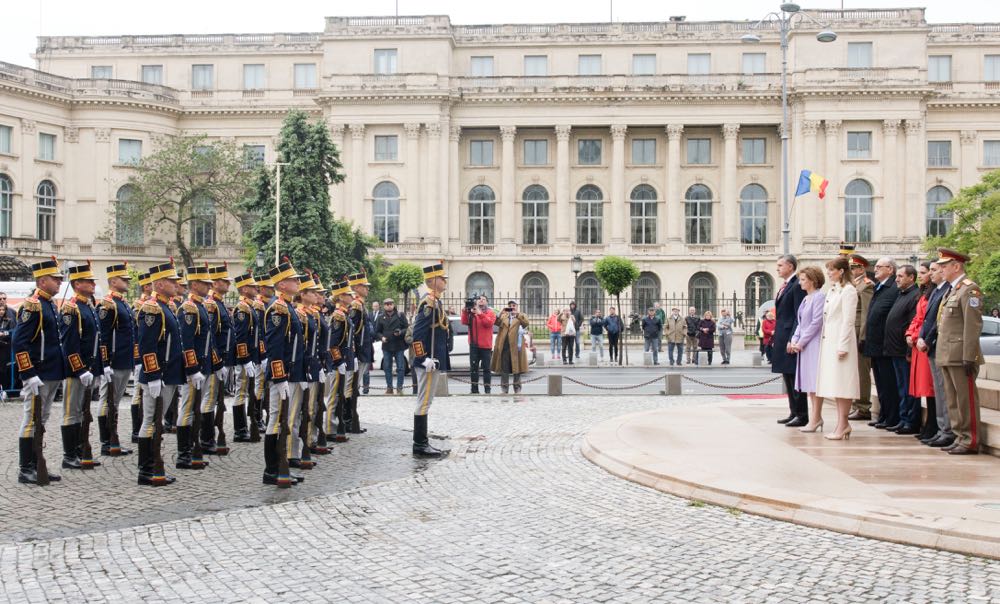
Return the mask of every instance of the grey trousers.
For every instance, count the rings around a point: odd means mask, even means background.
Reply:
[[[416,366],[412,369],[416,371],[417,381],[417,403],[414,411],[414,415],[427,415],[434,398],[437,383],[443,379],[447,379],[446,373],[439,371],[429,372],[422,367]]]
[[[151,396],[147,388],[143,388],[142,403],[142,422],[138,433],[140,438],[151,438],[154,436],[155,420],[155,398]],[[161,411],[165,412],[167,406],[173,397],[176,389],[181,386],[163,384],[161,391],[161,396],[163,403],[163,407]],[[178,416],[178,425],[190,425],[190,416],[187,424],[182,424],[182,415],[179,411]]]
[[[201,413],[207,413],[214,412],[217,406],[217,398],[219,390],[225,387],[217,373],[212,373],[206,377],[203,387],[203,392],[201,404]]]
[[[935,407],[936,411],[936,420],[939,428],[937,436],[944,436],[951,439],[955,436],[952,429],[948,412],[948,404],[946,400],[944,377],[942,370],[936,364],[933,358],[929,356],[928,357],[935,394],[936,403]]]
[[[732,331],[727,332],[720,332],[719,337],[719,341],[720,351],[723,361],[729,362],[731,353],[733,337]]]
[[[38,397],[41,403],[40,415],[43,426],[48,420],[52,404],[54,400],[60,381],[54,380],[52,381],[44,381],[40,387]],[[23,400],[22,410],[23,408],[22,419],[19,432],[20,438],[32,438],[35,436],[34,409],[34,397]]]
[[[248,403],[251,390],[254,388],[254,378],[249,378],[243,365],[237,365],[231,369],[234,373],[234,378],[237,389],[233,406],[244,406]]]
[[[100,403],[98,413],[98,417],[103,417],[108,415],[108,410],[111,405],[117,408],[122,398],[130,376],[132,372],[127,369],[121,369],[119,370],[113,370],[113,388],[115,397],[113,401],[108,401],[108,387],[106,382],[102,382],[99,388],[99,397]],[[138,390],[138,384],[136,386]]]
[[[337,420],[336,415],[336,407],[342,383],[346,380],[350,373],[343,375],[334,369],[327,374],[327,392],[325,402],[326,409],[325,424],[324,432],[330,436],[336,433]]]
[[[63,380],[63,415],[61,425],[66,426],[81,424],[83,417],[83,405],[91,403],[89,400],[85,401],[85,396],[89,390],[83,386],[79,378],[70,377]]]

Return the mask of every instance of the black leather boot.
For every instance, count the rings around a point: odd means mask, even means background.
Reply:
[[[141,426],[142,416],[141,404],[137,405],[130,405],[131,423],[131,435],[130,439],[132,443],[138,443],[138,433]]]
[[[442,451],[430,445],[428,439],[428,424],[426,415],[414,415],[414,421],[413,444],[412,452],[415,457],[439,458],[447,455],[447,451]]]
[[[26,484],[37,484],[37,475],[33,449],[34,443],[34,438],[19,438],[19,463],[18,482]]]
[[[277,435],[264,435],[264,453],[265,467],[262,480],[263,484],[278,485],[278,476]]]
[[[97,420],[101,455],[111,455],[110,438],[110,432],[108,420],[110,416],[104,415],[106,416],[98,416]]]
[[[192,452],[193,444],[191,436],[192,426],[177,426],[176,430],[178,451],[176,461],[176,468],[181,469],[201,470],[205,468],[204,463],[195,463],[192,459]]]
[[[83,447],[83,441],[88,435],[84,434],[83,428],[83,424],[77,424],[76,453],[77,458],[80,459],[83,469],[90,469],[102,465],[100,461],[85,458]]]
[[[349,409],[350,415],[349,432],[353,434],[359,434],[364,433],[368,430],[360,426],[360,421],[357,409],[358,401],[358,396],[356,395],[350,399]]]
[[[165,433],[174,433],[177,429],[177,415],[178,401],[176,397],[172,397],[164,413],[163,420],[163,429]]]
[[[200,437],[202,453],[205,455],[213,455],[217,454],[217,450],[215,436],[215,428],[214,424],[215,418],[215,412],[202,413],[201,426],[201,433]]]
[[[64,456],[62,462],[62,468],[67,469],[83,469],[81,461],[77,454],[77,439],[79,435],[79,425],[71,425],[67,426],[61,426],[61,430],[64,452]]]
[[[139,438],[137,443],[138,455],[138,474],[137,485],[158,486],[160,485],[153,480],[153,444],[151,438]]]
[[[118,416],[117,409],[113,416],[109,413],[107,417],[107,423],[109,434],[109,438],[116,441],[118,440]],[[121,446],[120,442],[116,445],[112,445],[110,448],[110,456],[122,456],[132,454],[132,449]],[[103,452],[103,444],[102,446],[102,454]]]
[[[248,424],[247,410],[246,405],[239,405],[232,408],[233,421],[234,425],[233,442],[251,442]]]

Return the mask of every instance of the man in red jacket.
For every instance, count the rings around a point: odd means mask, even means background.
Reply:
[[[493,328],[496,317],[495,312],[489,308],[486,296],[480,296],[472,307],[463,309],[461,317],[462,324],[469,326],[469,345],[471,394],[479,394],[479,373],[481,368],[483,375],[484,393],[489,394],[491,390],[491,372],[490,368],[493,344]]]

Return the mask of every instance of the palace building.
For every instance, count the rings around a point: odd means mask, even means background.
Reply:
[[[136,160],[177,134],[200,133],[245,145],[251,162],[273,163],[280,124],[288,109],[299,108],[326,122],[341,151],[347,180],[332,187],[333,211],[378,237],[387,260],[447,261],[454,292],[520,292],[526,311],[539,313],[545,298],[594,291],[593,262],[609,254],[630,257],[643,271],[634,295],[642,300],[682,296],[702,300],[731,295],[766,299],[774,294],[773,260],[781,252],[781,48],[777,25],[750,21],[453,25],[447,16],[329,18],[317,33],[40,37],[33,69],[0,63],[0,253],[30,259],[53,254],[103,265],[125,257],[146,265],[173,253],[171,244],[116,225],[115,212],[128,212],[128,177]],[[791,250],[808,262],[828,259],[845,239],[866,255],[908,258],[920,251],[922,237],[948,230],[951,219],[937,208],[1000,163],[1000,24],[928,24],[922,8],[873,10],[818,10],[807,13],[838,34],[831,44],[816,40],[820,28],[804,18],[791,31],[788,52],[790,196],[803,168],[829,179],[824,201],[812,193],[796,198],[791,210]],[[239,228],[224,230],[208,199],[189,235],[201,258],[240,262]],[[584,261],[577,282],[570,266],[574,255]],[[740,40],[751,30],[761,38],[756,45]]]

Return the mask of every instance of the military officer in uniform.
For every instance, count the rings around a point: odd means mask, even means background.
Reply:
[[[59,386],[66,374],[65,359],[60,341],[58,323],[58,310],[52,299],[59,292],[63,278],[57,260],[53,257],[30,266],[36,285],[35,292],[25,300],[19,308],[17,325],[14,331],[12,345],[14,357],[22,382],[23,410],[19,433],[19,465],[18,482],[33,484],[37,482],[36,461],[34,450],[36,434],[35,413],[36,396],[40,405],[41,433],[48,418],[51,406]],[[49,481],[59,481],[60,476],[49,473]]]
[[[441,457],[448,453],[430,445],[428,439],[428,423],[427,416],[434,397],[437,381],[447,379],[445,372],[451,369],[447,344],[449,336],[449,325],[447,315],[439,299],[447,287],[447,278],[443,262],[422,268],[428,293],[421,301],[412,323],[412,338],[413,368],[417,376],[417,402],[414,414],[413,454],[420,457]]]
[[[855,327],[857,342],[863,341],[865,325],[869,307],[874,293],[874,284],[867,274],[870,262],[859,254],[850,254],[849,262],[852,276],[852,281],[858,294],[859,300],[856,308]],[[848,419],[853,420],[870,420],[872,416],[871,387],[871,358],[859,353],[858,358],[858,367],[860,383],[860,398],[854,402],[852,411]],[[877,416],[878,409],[874,409]]]
[[[980,405],[978,388],[976,384],[979,368],[984,362],[980,346],[980,336],[983,324],[982,313],[983,295],[978,285],[966,277],[965,264],[971,259],[967,256],[950,249],[938,248],[940,258],[937,262],[942,269],[944,277],[951,285],[951,290],[939,307],[938,316],[938,334],[935,361],[944,374],[945,394],[951,426],[956,438],[953,444],[941,449],[953,455],[969,455],[979,453],[980,433],[979,427]]]
[[[131,442],[137,443],[139,430],[142,420],[142,387],[138,378],[141,371],[141,361],[138,344],[138,322],[133,329],[136,342],[133,352],[134,372],[133,371],[134,386],[133,395],[130,407],[131,425]],[[137,322],[139,311],[143,304],[151,298],[151,284],[149,272],[138,275],[138,281],[140,288],[140,294],[134,302],[132,309]]]
[[[207,384],[212,373],[212,348],[213,326],[203,300],[209,292],[211,280],[206,267],[187,267],[189,294],[179,311],[181,336],[184,356],[183,368],[186,378],[180,389],[180,402],[178,415],[177,438],[178,448],[176,468],[201,470],[209,464],[202,457],[201,447],[194,444],[199,437],[193,430],[194,414],[202,411],[196,407],[197,392],[201,391],[204,399]],[[203,413],[200,420],[205,421]]]
[[[223,409],[218,408],[219,395],[224,396],[235,359],[230,355],[231,339],[231,317],[223,299],[230,289],[230,282],[227,265],[209,267],[208,272],[212,282],[210,297],[205,300],[205,306],[213,321],[213,341],[212,364],[213,375],[207,380],[208,386],[202,401],[201,445],[204,453],[224,455],[229,452],[227,448],[217,446],[215,429],[217,413],[224,413]],[[219,425],[221,431],[223,424],[220,420]]]
[[[368,294],[370,286],[366,273],[362,272],[349,276],[349,280],[354,296],[350,309],[350,317],[352,321],[355,359],[354,369],[350,384],[346,419],[348,423],[347,429],[348,433],[359,434],[367,431],[360,426],[360,421],[358,413],[358,400],[360,392],[361,382],[373,359],[374,355],[372,329],[365,307],[365,299]]]
[[[347,442],[345,414],[347,396],[350,392],[346,385],[354,365],[353,344],[353,330],[349,314],[352,296],[349,282],[346,278],[335,285],[332,291],[336,309],[330,315],[326,341],[326,347],[329,353],[327,357],[327,369],[326,432],[334,442]]]
[[[291,440],[289,460],[289,466],[304,469],[311,469],[316,464],[311,458],[308,441],[311,434],[311,423],[313,415],[311,411],[313,384],[318,381],[318,368],[315,357],[318,327],[308,309],[312,300],[311,293],[315,285],[307,270],[307,274],[299,275],[299,289],[295,298],[295,312],[303,330],[303,379],[301,385],[302,392],[299,403],[290,409],[290,418]],[[299,435],[305,433],[305,440]]]
[[[124,297],[128,292],[130,281],[127,263],[110,265],[106,270],[109,292],[101,302],[98,314],[100,320],[102,356],[106,361],[105,379],[101,381],[99,392],[100,407],[98,413],[98,424],[102,455],[117,456],[131,454],[131,450],[117,444],[117,408],[122,398],[134,365],[134,349],[137,343],[135,336],[136,332],[135,315]],[[112,375],[107,377],[108,369]]]
[[[257,289],[253,276],[248,272],[236,278],[235,284],[240,296],[232,317],[232,351],[235,364],[234,369],[236,388],[236,397],[233,406],[234,435],[233,440],[237,442],[250,442],[251,436],[248,427],[248,407],[254,387],[254,381],[260,359],[259,354],[257,333],[259,323],[254,306]],[[256,418],[255,410],[251,410],[250,417]]]
[[[162,401],[172,398],[174,390],[184,383],[184,374],[182,348],[182,338],[178,322],[170,307],[170,301],[176,290],[173,281],[179,279],[172,261],[152,267],[148,275],[154,294],[141,305],[137,319],[138,329],[138,343],[141,365],[138,381],[142,386],[142,423],[139,431],[138,448],[138,485],[161,486],[175,482],[174,476],[159,474],[154,462],[162,454],[156,449],[161,442],[156,436],[155,414],[158,397]]]
[[[61,309],[60,336],[68,367],[67,375],[63,383],[63,403],[64,409],[61,427],[64,452],[62,467],[66,469],[84,469],[102,465],[94,459],[84,459],[83,446],[83,429],[82,423],[85,413],[89,413],[92,398],[91,388],[96,376],[104,376],[103,364],[100,353],[100,330],[98,316],[92,302],[95,285],[95,277],[89,262],[69,268],[68,274],[74,295],[63,303]]]
[[[308,340],[310,365],[308,370],[309,384],[309,421],[308,448],[310,453],[320,455],[329,453],[323,428],[323,410],[324,406],[323,393],[327,371],[326,359],[329,355],[328,349],[324,346],[326,339],[326,323],[320,311],[327,290],[323,287],[318,274],[311,272],[312,287],[305,293],[306,312],[309,318],[311,336]]]
[[[269,412],[267,401],[269,390],[266,372],[266,356],[264,315],[266,310],[274,300],[274,290],[269,274],[265,273],[255,277],[259,294],[253,305],[257,320],[258,329],[256,335],[258,343],[259,359],[257,375],[255,379],[255,385],[257,389],[257,403],[259,407],[257,414],[258,428],[261,433],[266,432],[266,423],[264,419],[265,412]]]
[[[174,293],[168,305],[179,322],[183,318],[179,315],[181,306],[186,296],[186,282],[184,271],[177,270],[178,279],[172,281],[174,288]],[[179,402],[179,389],[169,401],[164,401],[166,408],[163,421],[165,433],[176,433],[177,413]]]

